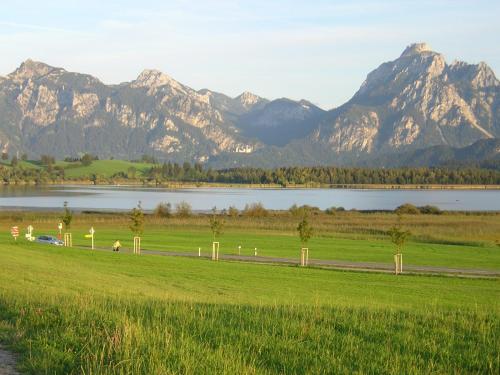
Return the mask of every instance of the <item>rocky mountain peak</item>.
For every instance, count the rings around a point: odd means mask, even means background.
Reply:
[[[56,71],[65,71],[60,68],[55,68],[44,63],[36,61],[29,59],[27,59],[12,73],[8,75],[8,78],[16,82],[23,81],[27,79],[34,79],[42,77]]]
[[[433,52],[429,45],[426,43],[413,43],[406,47],[406,48],[401,55],[401,57],[417,55],[426,52]]]
[[[477,88],[496,87],[500,86],[500,81],[496,77],[493,71],[486,63],[482,62],[478,64],[470,64],[460,61],[455,61],[447,67],[450,75],[450,76],[457,80],[463,80],[470,81],[473,87]]]
[[[252,107],[254,105],[262,100],[262,98],[250,92],[246,91],[245,91],[237,97],[235,99],[240,102],[243,107],[248,108]]]
[[[414,43],[407,47],[399,58],[382,64],[376,69],[368,74],[366,79],[354,97],[359,97],[367,94],[373,98],[371,99],[399,95],[405,90],[408,91],[410,86],[416,88],[432,79],[440,77],[446,71],[447,66],[444,56],[431,50],[427,44],[423,43]]]
[[[152,69],[147,69],[142,71],[135,81],[132,82],[132,86],[136,87],[155,88],[167,85],[179,89],[183,88],[181,84],[166,74],[158,70]]]
[[[304,99],[301,99],[301,100],[297,102],[305,109],[309,109],[308,110],[312,108],[313,109],[319,109],[318,107],[309,101]]]
[[[476,70],[476,74],[474,78],[472,83],[478,87],[491,87],[500,86],[500,81],[496,78],[495,74],[491,68],[484,62],[480,62],[477,66]]]

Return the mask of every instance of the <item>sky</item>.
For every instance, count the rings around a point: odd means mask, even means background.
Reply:
[[[347,1],[323,0],[140,0],[43,0],[0,0],[0,75],[6,75],[16,69],[22,61],[30,58],[73,71],[90,74],[109,84],[134,80],[145,68],[154,68],[195,89],[207,88],[233,96],[249,91],[270,99],[285,97],[297,100],[306,99],[325,109],[331,109],[344,103],[355,93],[369,72],[384,62],[397,58],[408,44],[425,41],[436,51],[444,54],[448,62],[458,59],[472,63],[487,62],[498,76],[500,69],[500,0],[358,0]]]

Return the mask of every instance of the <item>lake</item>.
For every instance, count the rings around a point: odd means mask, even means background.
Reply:
[[[444,210],[475,210],[479,211],[500,210],[500,190],[383,190],[361,189],[266,189],[244,188],[200,188],[172,189],[114,186],[78,186],[20,187],[0,186],[0,207],[22,209],[40,209],[61,208],[66,200],[72,209],[83,210],[129,210],[141,201],[143,209],[152,210],[159,202],[169,202],[173,205],[182,201],[187,201],[195,211],[208,211],[214,206],[220,209],[234,206],[241,210],[247,203],[260,202],[268,209],[287,209],[294,204],[301,205],[306,204],[324,209],[334,206],[341,206],[346,209],[377,210],[393,209],[404,203],[411,203],[418,206],[427,205],[434,205]]]

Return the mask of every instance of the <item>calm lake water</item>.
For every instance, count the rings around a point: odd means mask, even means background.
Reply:
[[[446,210],[500,210],[500,190],[385,190],[331,189],[263,189],[217,188],[170,189],[106,186],[54,186],[50,187],[0,187],[0,207],[24,209],[33,208],[61,208],[66,200],[72,209],[89,210],[129,210],[141,200],[143,208],[151,210],[160,202],[169,202],[174,205],[182,201],[189,202],[194,210],[209,210],[214,206],[220,209],[227,208],[232,205],[241,210],[247,203],[260,202],[268,209],[286,209],[294,204],[301,205],[306,204],[324,209],[334,206],[341,206],[347,209],[371,210],[376,209],[392,209],[406,202],[419,206],[430,204]]]

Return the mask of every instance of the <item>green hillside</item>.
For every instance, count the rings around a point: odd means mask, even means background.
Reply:
[[[27,169],[41,169],[42,167],[37,161],[25,160],[19,160],[18,163],[17,167]],[[0,160],[0,166],[12,167],[11,166],[11,162],[8,160]]]
[[[56,165],[63,166],[65,169],[65,177],[75,179],[79,178],[83,179],[92,177],[92,175],[108,178],[120,173],[127,175],[129,174],[131,168],[135,169],[135,176],[140,177],[148,170],[152,167],[153,164],[133,162],[122,160],[96,160],[86,167],[77,162],[73,163],[61,162],[57,162]]]

